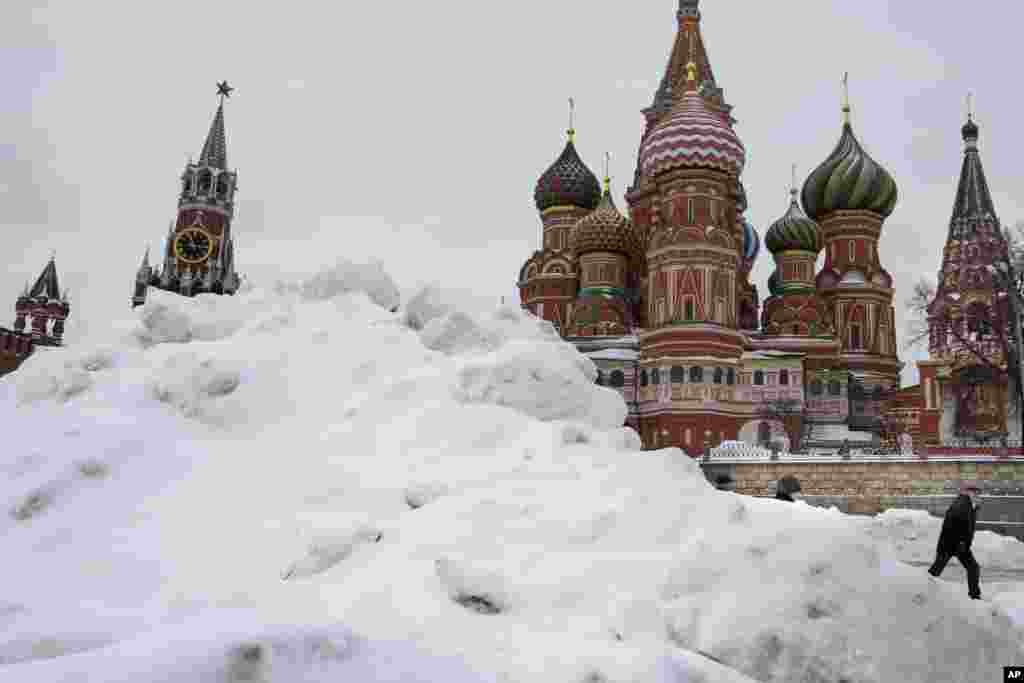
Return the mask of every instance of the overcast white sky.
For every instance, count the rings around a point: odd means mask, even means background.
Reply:
[[[0,324],[9,324],[18,291],[56,249],[59,271],[74,300],[70,335],[128,308],[134,274],[147,244],[157,251],[174,211],[179,174],[190,156],[197,156],[216,105],[214,82],[227,78],[237,90],[227,109],[229,162],[240,172],[235,250],[240,270],[259,281],[306,271],[339,257],[380,258],[404,289],[434,278],[488,300],[514,296],[518,268],[540,242],[540,223],[532,201],[533,183],[563,148],[568,96],[577,98],[578,147],[596,174],[609,151],[617,199],[632,177],[644,107],[650,103],[676,32],[676,0],[613,3],[559,0],[394,3],[293,0],[286,3],[179,0],[172,2],[2,0],[0,11],[0,225],[5,237],[0,287],[11,303]],[[734,110],[749,159],[744,178],[751,205],[748,215],[761,232],[786,209],[790,164],[797,163],[801,180],[830,153],[840,133],[839,80],[849,70],[855,130],[868,151],[894,175],[901,199],[883,231],[882,262],[895,277],[899,311],[914,279],[937,272],[960,165],[966,92],[974,90],[984,164],[1002,222],[1024,219],[1019,127],[1022,96],[1008,56],[1018,44],[1024,5],[1004,0],[977,0],[968,8],[941,3],[819,0],[702,0],[703,31],[716,76]],[[764,298],[772,259],[763,252],[753,275]]]

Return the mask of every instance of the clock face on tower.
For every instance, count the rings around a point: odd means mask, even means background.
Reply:
[[[200,263],[206,261],[213,252],[213,240],[210,235],[203,230],[193,227],[180,232],[174,243],[175,253],[180,260],[189,263]]]

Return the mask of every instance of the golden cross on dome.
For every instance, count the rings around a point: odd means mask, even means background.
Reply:
[[[973,120],[973,93],[969,91],[967,95],[967,112],[968,120],[971,121]]]
[[[570,97],[569,100],[569,125],[568,134],[570,142],[574,142],[575,136],[574,122],[575,106],[574,98]]]
[[[794,201],[796,197],[797,193],[797,166],[794,162],[791,167],[791,184],[790,193]]]
[[[845,124],[850,124],[850,105],[848,81],[849,72],[845,72],[842,80],[843,96],[842,103],[843,119]]]
[[[605,155],[605,164],[604,185],[604,189],[606,192],[610,192],[610,153],[606,152]]]
[[[225,98],[230,98],[231,92],[235,89],[230,86],[226,80],[217,83],[218,97],[219,95],[222,104]]]

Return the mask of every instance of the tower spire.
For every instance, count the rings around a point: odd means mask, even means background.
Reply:
[[[227,162],[226,137],[224,119],[224,102],[226,98],[230,98],[233,88],[228,85],[227,81],[223,81],[217,84],[219,104],[200,155],[199,163],[220,169],[228,169]]]
[[[963,232],[979,221],[998,221],[978,150],[979,126],[973,120],[972,96],[968,94],[968,120],[962,128],[962,135],[965,143],[964,156],[951,222],[950,234],[956,234],[958,239],[963,239]]]

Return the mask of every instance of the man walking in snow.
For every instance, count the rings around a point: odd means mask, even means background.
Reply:
[[[968,590],[970,599],[980,599],[980,568],[971,551],[971,547],[975,530],[977,511],[979,504],[977,487],[972,485],[962,487],[958,497],[946,512],[938,543],[935,562],[928,571],[933,577],[939,577],[951,557],[955,556],[967,572]]]

